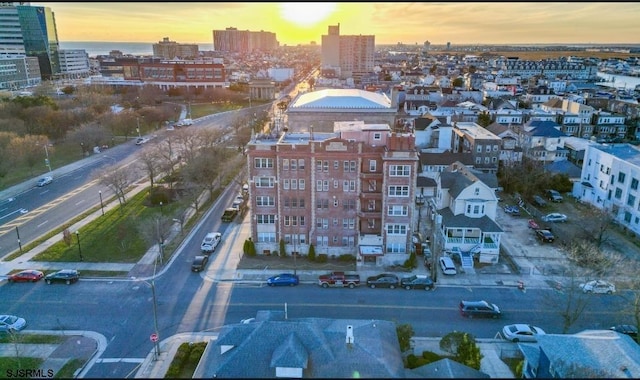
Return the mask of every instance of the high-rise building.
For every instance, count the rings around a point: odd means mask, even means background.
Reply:
[[[173,59],[177,58],[184,59],[195,58],[199,56],[199,49],[197,44],[180,44],[174,41],[170,41],[168,37],[164,37],[163,40],[153,45],[153,54],[155,57],[159,57],[167,59]]]
[[[19,2],[2,2],[0,6],[0,53],[11,56],[24,55],[38,58],[42,79],[50,79],[60,74],[59,51],[59,45],[54,12],[48,7],[24,5],[29,3]]]
[[[60,74],[66,78],[74,78],[74,79],[86,77],[90,75],[90,71],[89,58],[87,52],[83,49],[59,49],[60,65]]]
[[[322,69],[335,69],[338,73],[339,77],[343,79],[351,77],[359,78],[364,74],[371,72],[374,66],[375,48],[375,35],[345,35],[341,36],[339,30],[340,24],[328,27],[328,34],[322,36]]]
[[[255,51],[274,51],[278,46],[275,33],[262,31],[256,32],[246,30],[242,31],[235,28],[231,27],[224,30],[213,30],[213,42],[215,51],[226,52],[248,53]]]

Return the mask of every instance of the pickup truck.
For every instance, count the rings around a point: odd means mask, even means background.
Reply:
[[[332,272],[327,274],[319,276],[318,281],[318,285],[324,288],[333,287],[348,287],[352,289],[360,285],[360,276],[357,274],[346,274],[343,272]]]
[[[222,221],[225,222],[229,222],[233,221],[238,214],[238,210],[234,208],[227,208],[224,212],[221,218]]]

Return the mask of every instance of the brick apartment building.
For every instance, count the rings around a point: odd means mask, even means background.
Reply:
[[[347,253],[356,256],[360,264],[385,265],[404,262],[410,252],[414,215],[415,186],[419,159],[413,134],[392,133],[389,124],[366,124],[362,121],[335,122],[334,132],[288,132],[276,139],[266,136],[256,136],[249,142],[247,151],[251,209],[251,235],[259,254],[268,254],[279,249],[280,239],[285,240],[287,256],[295,252],[306,255],[310,244],[314,245],[317,253],[336,257]]]

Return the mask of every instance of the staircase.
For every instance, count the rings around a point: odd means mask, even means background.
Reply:
[[[469,268],[473,268],[473,258],[471,252],[460,252],[461,263],[462,269],[463,267],[466,271]]]

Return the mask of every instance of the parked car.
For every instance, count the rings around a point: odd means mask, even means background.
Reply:
[[[211,232],[206,235],[201,244],[201,251],[204,253],[209,254],[215,251],[216,248],[219,244],[221,240],[221,232]]]
[[[455,265],[453,261],[450,257],[440,257],[439,260],[439,264],[443,274],[448,275],[453,275],[457,274],[457,269],[456,271]]]
[[[26,324],[26,319],[22,318],[12,315],[0,315],[0,332],[12,332],[19,331],[25,328]]]
[[[208,256],[204,255],[198,255],[197,257],[196,255],[192,263],[191,270],[194,272],[199,272],[204,270],[205,269],[208,262]]]
[[[552,189],[547,189],[546,192],[548,199],[554,202],[562,202],[563,200],[563,198],[561,194],[557,191]]]
[[[135,145],[141,145],[146,143],[150,140],[148,138],[144,137],[141,137],[137,138]]]
[[[408,290],[414,289],[418,289],[431,290],[434,288],[434,283],[430,277],[423,275],[412,275],[414,276],[406,277],[402,278],[400,282],[400,286]]]
[[[537,342],[537,336],[547,334],[541,328],[534,326],[526,324],[511,324],[503,327],[502,331],[502,335],[504,338],[513,342]]]
[[[63,282],[68,285],[77,282],[79,278],[79,272],[76,270],[68,269],[65,269],[52,273],[46,275],[44,279],[47,284],[51,284],[54,282]]]
[[[371,276],[367,278],[366,284],[371,288],[388,288],[393,289],[399,285],[400,281],[398,277],[394,274],[383,273],[375,276]]]
[[[546,222],[566,222],[567,220],[567,216],[563,214],[557,213],[551,213],[542,217],[541,219]]]
[[[627,324],[623,324],[621,325],[617,325],[610,328],[610,330],[620,333],[628,335],[635,339],[637,338],[638,330],[636,326]]]
[[[547,203],[543,198],[538,195],[534,195],[533,198],[533,203],[538,206],[540,207],[544,207],[548,204]]]
[[[555,238],[553,234],[549,230],[545,229],[537,229],[536,231],[535,229],[536,236],[543,242],[551,243],[554,242]]]
[[[288,273],[281,273],[281,274],[267,278],[267,285],[272,286],[295,286],[299,284],[299,278],[296,274]]]
[[[51,176],[47,176],[40,178],[37,182],[37,186],[40,187],[42,187],[51,183],[52,183],[53,179]]]
[[[247,324],[255,322],[256,319],[254,318],[246,318],[248,319],[243,319],[239,322],[242,324]]]
[[[484,317],[499,318],[501,314],[500,310],[497,305],[488,302],[483,300],[477,301],[466,301],[462,300],[464,301],[460,301],[459,308],[461,315],[469,318],[480,317]]]
[[[579,286],[583,291],[585,293],[611,294],[615,293],[616,291],[615,285],[609,282],[602,280],[593,280],[586,283],[580,284]]]
[[[520,211],[519,206],[515,205],[508,205],[504,207],[504,212],[513,216],[520,216]]]
[[[535,230],[540,228],[538,223],[533,219],[529,219],[528,222],[528,228],[534,229]]]
[[[7,277],[8,282],[36,282],[44,277],[44,273],[40,271],[36,270],[24,270],[10,275]]]

